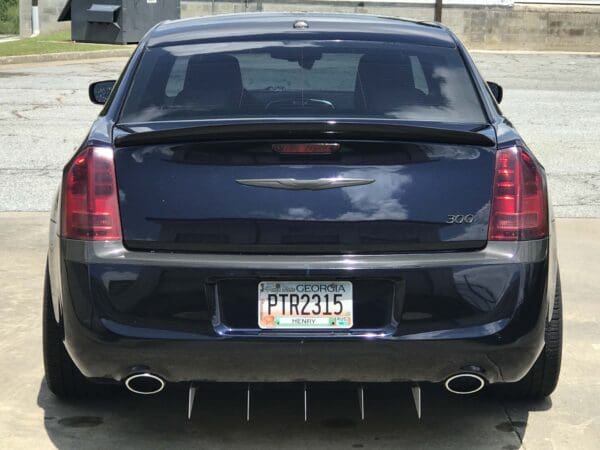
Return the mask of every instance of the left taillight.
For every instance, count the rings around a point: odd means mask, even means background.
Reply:
[[[121,240],[122,236],[117,191],[113,149],[109,147],[92,147],[83,148],[72,161],[65,174],[63,182],[62,201],[62,236],[70,239],[87,240]]]

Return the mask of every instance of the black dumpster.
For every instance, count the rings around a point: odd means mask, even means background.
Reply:
[[[180,0],[68,0],[57,21],[71,21],[71,40],[83,42],[127,44],[139,42],[145,33],[153,26],[161,21],[180,18]]]

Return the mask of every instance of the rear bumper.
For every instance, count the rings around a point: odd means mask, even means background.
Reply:
[[[384,339],[332,341],[328,340],[282,340],[212,339],[201,341],[179,340],[142,340],[120,339],[108,341],[88,334],[84,330],[69,326],[67,348],[74,361],[86,376],[122,380],[133,372],[150,371],[170,381],[278,382],[295,381],[360,381],[367,382],[414,381],[441,382],[453,374],[472,370],[473,365],[482,369],[481,373],[490,383],[520,380],[530,368],[540,352],[543,341],[540,330],[535,330],[516,342],[498,345],[499,333],[484,339],[409,341]]]
[[[439,382],[456,373],[480,367],[489,383],[517,381],[527,373],[542,349],[548,309],[546,293],[548,246],[546,240],[516,243],[492,243],[480,252],[371,256],[250,256],[161,254],[129,252],[119,244],[66,241],[60,243],[62,290],[61,307],[66,347],[74,362],[86,376],[121,380],[133,372],[151,371],[170,381],[232,381],[241,382],[330,381],[416,381]],[[223,309],[233,307],[215,293],[221,280],[256,280],[274,277],[285,279],[320,279],[385,280],[396,286],[389,300],[389,315],[381,324],[333,333],[272,333],[229,319]],[[256,291],[249,291],[240,301],[256,302]]]

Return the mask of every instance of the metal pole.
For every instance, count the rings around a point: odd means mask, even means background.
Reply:
[[[434,17],[434,21],[439,22],[443,21],[442,20],[442,0],[435,0],[435,6]]]
[[[31,23],[32,30],[32,34],[31,37],[34,37],[39,35],[40,34],[39,11],[38,0],[32,0]]]

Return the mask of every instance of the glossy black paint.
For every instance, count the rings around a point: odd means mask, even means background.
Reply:
[[[117,80],[105,80],[91,83],[88,90],[88,94],[91,102],[95,104],[104,105],[107,101],[114,86]]]
[[[475,257],[485,244],[490,191],[495,149],[517,144],[529,150],[509,121],[503,117],[490,91],[464,48],[452,33],[440,26],[358,16],[315,16],[309,32],[321,40],[332,34],[349,39],[400,39],[407,42],[458,47],[476,86],[488,119],[487,130],[466,129],[493,140],[496,145],[445,143],[433,139],[369,142],[378,153],[353,163],[355,170],[388,171],[391,177],[419,175],[417,186],[403,200],[407,215],[400,226],[414,227],[416,233],[410,244],[427,242],[434,247],[411,248],[403,232],[381,231],[378,238],[390,239],[409,261],[418,252],[449,252],[442,244],[457,241],[467,258],[463,263],[393,269],[260,269],[233,267],[195,268],[187,263],[142,262],[150,247],[132,252],[126,263],[95,256],[88,244],[59,238],[59,201],[55,202],[51,223],[49,265],[56,319],[64,324],[66,348],[84,375],[120,380],[143,367],[172,381],[201,380],[240,381],[348,380],[359,381],[440,381],[470,365],[481,366],[489,383],[519,380],[530,369],[543,345],[543,329],[551,309],[557,269],[553,223],[549,239],[543,242],[543,257],[483,264]],[[212,184],[205,178],[233,179],[245,175],[243,171],[260,163],[260,170],[273,174],[294,173],[303,170],[291,161],[282,166],[272,154],[264,156],[264,142],[250,144],[257,157],[245,164],[230,142],[208,144],[197,141],[126,147],[117,149],[118,185],[127,198],[121,202],[126,243],[143,247],[163,234],[160,218],[189,219],[184,212],[195,202],[209,201],[220,193],[205,194]],[[252,305],[256,305],[254,286],[261,279],[330,279],[334,277],[359,283],[357,305],[365,311],[359,327],[346,334],[302,333],[263,333],[252,323]],[[83,145],[114,145],[119,112],[140,57],[146,46],[196,40],[198,27],[203,27],[202,41],[290,37],[292,15],[214,18],[159,25],[146,36],[134,53]],[[452,229],[444,224],[444,216],[456,209],[479,209],[481,218],[478,230]],[[138,208],[148,204],[134,183],[151,190],[171,187],[168,207],[154,206],[154,218]],[[343,166],[337,161],[309,161],[310,173],[325,176],[340,174]],[[330,221],[340,210],[339,202],[345,194],[340,189],[323,201],[323,213]],[[216,165],[206,164],[212,146],[228,147],[231,158]],[[251,210],[252,200],[235,185],[236,210]],[[266,220],[281,220],[281,208],[265,208]],[[174,167],[178,167],[177,177],[188,189],[173,185]],[[203,217],[196,215],[191,219],[210,220],[214,209],[208,208]],[[133,154],[145,161],[144,174],[136,165]],[[402,149],[390,160],[385,155],[393,147]],[[265,17],[274,22],[275,29],[264,30]],[[456,158],[457,152],[473,155],[469,160]],[[166,239],[166,250],[183,250],[170,247],[175,239]],[[350,240],[350,251],[363,250]],[[198,186],[206,199],[194,194]],[[265,194],[260,202],[270,202]]]
[[[338,140],[381,141],[390,140],[414,142],[423,142],[462,145],[493,146],[495,142],[494,131],[486,124],[448,124],[442,128],[422,123],[417,125],[400,124],[393,120],[351,119],[326,118],[313,120],[270,117],[259,120],[254,119],[185,121],[178,122],[120,123],[115,131],[115,146],[119,148],[144,145],[202,142],[231,141],[233,136],[241,140],[283,140],[300,139],[304,142],[311,139],[326,140]]]
[[[503,96],[503,88],[499,84],[494,82],[488,81],[487,83],[490,90],[495,99],[498,104],[502,102]]]
[[[307,270],[289,269],[197,268],[171,263],[163,265],[140,260],[132,265],[92,256],[94,251],[81,242],[62,240],[63,278],[69,280],[68,287],[63,285],[65,342],[78,367],[88,376],[121,379],[140,366],[146,366],[170,381],[199,380],[224,381],[279,381],[312,380],[394,381],[404,380],[440,382],[466,365],[481,366],[489,382],[512,381],[520,378],[532,364],[541,348],[547,306],[543,288],[546,281],[546,242],[541,243],[540,261],[530,262],[508,259],[503,264],[474,264],[467,255],[463,262],[441,263],[437,266],[400,269],[339,269]],[[258,281],[268,279],[328,279],[333,277],[352,281],[356,287],[356,312],[367,311],[349,332],[270,332],[259,329],[257,323],[256,296]]]
[[[243,17],[234,15],[215,17],[206,17],[178,22],[174,21],[162,24],[146,36],[145,45],[151,47],[185,43],[228,42],[279,40],[287,40],[291,38],[314,39],[367,40],[402,42],[436,46],[454,47],[455,43],[452,36],[437,24],[375,16],[344,14],[280,13],[273,14],[262,13],[260,14],[247,14]],[[306,29],[293,29],[293,23],[300,15],[310,26]]]
[[[273,152],[271,146],[275,141],[252,141],[244,141],[157,145],[116,148],[116,166],[125,245],[133,249],[249,253],[349,253],[471,249],[484,247],[486,239],[495,151],[490,147],[375,141],[339,141],[342,147],[334,156],[290,157]],[[294,191],[241,185],[235,180],[293,178],[297,179],[344,178],[370,179],[375,181],[368,185],[316,191]],[[470,215],[473,221],[448,224],[448,217],[453,214]]]

